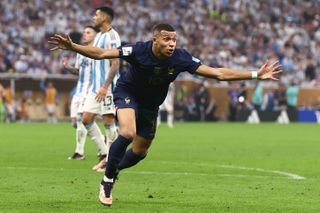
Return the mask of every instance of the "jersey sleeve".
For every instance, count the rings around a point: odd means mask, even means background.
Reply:
[[[182,65],[184,68],[184,70],[192,74],[194,74],[198,68],[202,63],[201,63],[200,59],[197,58],[193,56],[187,51],[183,49],[180,54],[180,57]]]
[[[110,39],[109,46],[107,47],[112,48],[119,48],[117,47],[121,46],[121,41],[120,37],[116,31],[112,31],[114,32],[110,33]]]
[[[135,44],[128,44],[126,45],[125,45],[118,47],[119,53],[119,58],[123,59],[129,62],[129,63],[134,61],[135,56],[137,49],[137,45]]]

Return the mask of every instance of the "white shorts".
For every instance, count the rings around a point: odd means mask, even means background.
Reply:
[[[76,116],[80,113],[83,113],[83,108],[86,97],[87,96],[75,95],[74,95],[72,99],[71,105],[70,108],[70,117],[78,117]]]
[[[111,114],[115,115],[115,106],[113,100],[113,95],[110,93],[107,94],[103,102],[102,100],[100,103],[95,100],[96,94],[90,93],[86,96],[85,102],[84,100],[83,112],[88,112],[101,115]]]
[[[48,113],[53,114],[55,112],[55,108],[56,108],[55,104],[48,104],[46,105],[47,111]]]

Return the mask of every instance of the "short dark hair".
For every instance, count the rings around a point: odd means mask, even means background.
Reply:
[[[111,8],[107,6],[102,7],[96,8],[96,10],[100,10],[102,12],[106,14],[110,17],[110,21],[112,21],[114,17],[114,10]]]
[[[163,30],[171,32],[174,32],[175,31],[174,27],[169,24],[163,23],[162,23],[155,25],[153,28],[153,33],[160,32]]]
[[[99,33],[101,31],[96,27],[91,25],[87,25],[86,27],[85,25],[85,28],[89,28],[93,29],[96,33]]]

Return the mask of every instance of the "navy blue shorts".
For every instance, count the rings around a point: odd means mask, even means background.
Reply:
[[[155,136],[157,123],[158,109],[151,110],[149,109],[143,108],[141,105],[140,107],[133,95],[129,92],[124,89],[120,88],[116,88],[116,90],[113,95],[114,95],[114,102],[117,110],[118,109],[131,108],[135,110],[136,120],[136,134],[149,140],[152,140]]]

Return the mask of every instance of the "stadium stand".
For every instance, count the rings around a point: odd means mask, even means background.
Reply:
[[[114,25],[123,41],[130,42],[141,40],[148,40],[151,36],[149,32],[153,25],[159,22],[170,22],[178,31],[178,46],[186,48],[205,63],[214,66],[224,66],[242,69],[253,69],[259,66],[266,60],[272,58],[278,58],[282,64],[284,72],[281,78],[281,83],[286,86],[290,85],[293,80],[297,81],[300,88],[312,88],[320,86],[319,74],[320,62],[320,1],[316,0],[301,1],[271,0],[264,1],[252,0],[221,0],[213,1],[207,0],[195,1],[173,0],[159,0],[153,1],[139,0],[123,1],[117,0],[111,1],[85,0],[73,1],[69,0],[59,1],[49,1],[33,0],[29,1],[9,0],[1,0],[0,5],[0,22],[1,26],[0,37],[0,72],[1,80],[13,78],[11,74],[15,73],[15,79],[29,79],[52,78],[59,79],[70,78],[67,73],[62,67],[61,59],[67,55],[60,52],[50,53],[47,39],[55,32],[70,34],[75,40],[79,40],[79,36],[85,26],[92,23],[92,13],[96,7],[106,4],[110,5],[115,9],[116,17]],[[180,80],[199,80],[187,74],[180,76]],[[263,82],[264,87],[278,87],[275,82]],[[216,87],[229,86],[224,82],[212,82]],[[60,106],[60,113],[62,113],[67,97]]]

